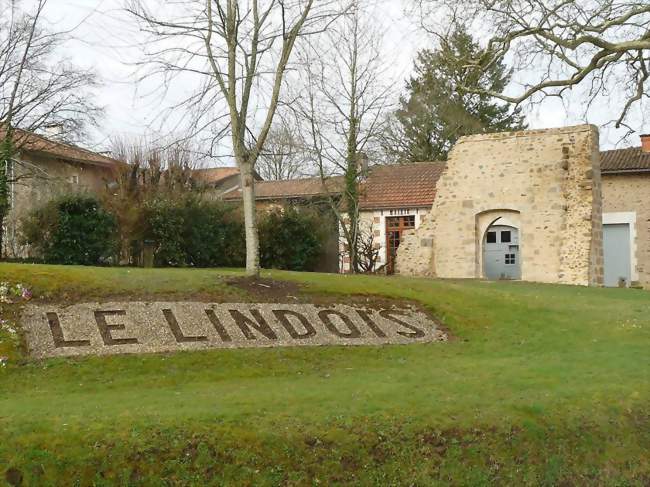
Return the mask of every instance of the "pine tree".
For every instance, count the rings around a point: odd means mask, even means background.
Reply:
[[[425,49],[419,52],[415,64],[415,74],[407,83],[407,94],[400,98],[400,107],[395,113],[395,122],[392,131],[392,155],[403,162],[446,160],[449,151],[460,136],[489,132],[520,130],[526,127],[520,108],[511,106],[482,94],[475,94],[459,90],[458,86],[473,87],[502,92],[509,83],[511,74],[503,60],[491,64],[481,71],[463,65],[456,60],[471,58],[476,59],[481,57],[481,48],[466,31],[457,30],[441,43],[437,50]]]

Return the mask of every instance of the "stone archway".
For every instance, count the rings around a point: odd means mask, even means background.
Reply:
[[[520,212],[512,209],[495,209],[485,211],[476,215],[476,277],[494,280],[499,279],[522,279],[523,261],[522,243],[523,237],[521,223]]]

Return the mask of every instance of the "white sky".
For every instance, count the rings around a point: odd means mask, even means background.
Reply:
[[[102,86],[96,91],[98,104],[105,107],[106,115],[94,138],[88,145],[97,148],[105,148],[109,137],[117,135],[141,135],[149,133],[157,121],[162,107],[169,105],[173,99],[178,99],[192,87],[173,85],[164,99],[159,95],[150,96],[158,85],[153,79],[139,84],[134,63],[142,60],[137,43],[142,38],[134,21],[121,9],[125,0],[50,0],[46,12],[46,18],[58,28],[67,28],[82,23],[75,31],[74,38],[66,46],[68,56],[77,64],[95,69],[102,81]],[[389,76],[403,85],[410,72],[414,56],[418,49],[432,46],[431,39],[417,29],[417,24],[403,15],[401,0],[378,0],[378,21],[382,22],[386,29],[387,59],[391,58]],[[569,100],[548,99],[542,104],[527,112],[530,128],[546,128],[588,122],[600,125],[615,117],[617,106],[604,106],[590,115],[591,119],[586,120],[582,118],[579,99]],[[623,132],[601,127],[601,147],[606,148],[639,143],[635,135],[628,141],[620,141]],[[650,125],[643,127],[639,121],[638,133],[650,132]]]

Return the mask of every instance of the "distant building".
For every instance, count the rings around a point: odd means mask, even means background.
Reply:
[[[113,158],[66,143],[49,139],[36,134],[15,129],[16,146],[20,148],[15,160],[9,169],[10,180],[20,178],[18,182],[10,184],[10,212],[4,223],[3,255],[10,258],[28,258],[28,249],[20,245],[19,238],[20,220],[35,208],[41,206],[54,197],[73,192],[98,192],[115,179],[115,168],[122,163]]]
[[[604,283],[608,286],[616,286],[620,282],[626,284],[637,283],[650,288],[650,135],[641,135],[641,146],[632,148],[605,151],[601,153],[601,165],[602,177],[604,257],[605,262]]]
[[[240,170],[236,167],[218,167],[214,168],[197,169],[192,171],[192,178],[196,183],[209,189],[208,194],[218,198],[226,198],[231,193],[240,190],[241,186]],[[263,179],[256,173],[254,173],[255,180],[260,181]]]
[[[418,227],[425,215],[429,212],[435,196],[436,183],[444,168],[444,162],[395,165],[374,166],[369,168],[367,176],[360,186],[360,208],[359,215],[362,238],[372,241],[371,245],[375,246],[378,254],[375,270],[392,272],[395,253],[404,232]],[[255,184],[257,207],[266,209],[285,204],[300,205],[318,205],[323,208],[328,208],[328,198],[340,200],[344,187],[343,176],[334,176],[324,180],[319,177],[277,181],[261,181]],[[336,264],[327,266],[330,271],[350,272],[350,265],[345,240],[337,235],[339,243],[336,253]],[[236,201],[241,199],[241,189],[224,194],[224,199],[228,201]]]

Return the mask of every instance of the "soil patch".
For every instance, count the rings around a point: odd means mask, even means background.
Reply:
[[[242,277],[236,277],[225,281],[228,285],[242,290],[254,297],[256,301],[273,302],[289,302],[291,301],[302,302],[300,294],[301,294],[300,287],[296,282],[277,280],[266,278]]]

